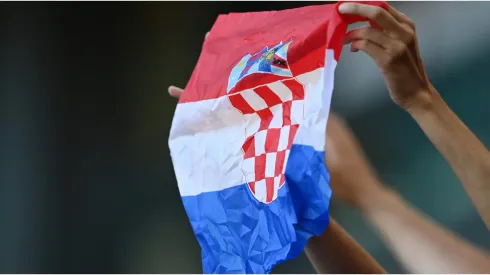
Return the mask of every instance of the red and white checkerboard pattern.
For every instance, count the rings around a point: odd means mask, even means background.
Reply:
[[[244,115],[247,122],[245,142],[242,147],[244,155],[243,169],[246,181],[256,199],[264,203],[269,203],[276,200],[279,188],[283,186],[285,179],[284,174],[289,153],[300,122],[303,118],[304,112],[304,86],[294,78],[279,81],[229,95],[230,103]]]

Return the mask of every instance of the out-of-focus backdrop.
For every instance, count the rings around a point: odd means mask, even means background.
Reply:
[[[167,143],[176,101],[168,96],[166,90],[169,85],[185,86],[199,55],[202,41],[219,13],[283,9],[322,3],[292,2],[100,2],[2,2],[0,6],[0,273],[201,273],[200,250],[180,200]],[[390,102],[385,86],[375,65],[366,55],[345,50],[337,69],[333,108],[347,118],[382,178],[402,193],[406,199],[435,219],[466,239],[490,249],[488,233],[452,171],[409,116]],[[490,93],[488,80],[490,73],[490,2],[397,2],[392,4],[416,21],[421,52],[432,81],[449,104],[486,145],[490,145]],[[404,272],[359,213],[338,202],[333,202],[332,212],[339,222],[391,272]],[[274,273],[312,273],[313,269],[304,255],[275,268]]]

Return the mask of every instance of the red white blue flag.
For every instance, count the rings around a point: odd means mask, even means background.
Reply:
[[[343,38],[348,24],[357,19],[343,17],[337,12],[336,5],[320,5],[288,10],[220,15],[205,41],[200,58],[177,106],[170,135],[169,144],[179,188],[185,208],[202,250],[203,269],[205,273],[268,273],[276,264],[300,255],[311,235],[320,235],[329,224],[329,204],[331,193],[329,186],[329,174],[324,163],[325,133],[334,83],[334,71],[341,52]]]

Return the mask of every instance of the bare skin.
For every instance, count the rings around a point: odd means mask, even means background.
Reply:
[[[362,51],[369,55],[379,67],[387,85],[391,97],[393,101],[412,116],[431,141],[447,161],[457,175],[484,222],[490,229],[490,152],[447,105],[429,80],[422,62],[419,51],[414,23],[404,14],[391,7],[386,10],[376,6],[354,3],[345,3],[339,6],[339,13],[357,15],[374,20],[383,30],[378,30],[371,27],[366,27],[351,31],[347,35],[346,43],[350,43],[352,52]]]
[[[321,236],[315,236],[310,239],[305,249],[306,254],[316,271],[320,274],[330,273],[337,274],[384,274],[386,272],[378,262],[354,239],[332,218],[330,224]]]
[[[362,149],[347,125],[338,117],[331,113],[327,128],[327,139],[326,143],[327,163],[331,176],[331,186],[336,197],[359,209],[375,229],[391,251],[409,273],[490,273],[490,258],[486,252],[474,246],[455,235],[410,205],[400,196],[383,185],[367,160]]]

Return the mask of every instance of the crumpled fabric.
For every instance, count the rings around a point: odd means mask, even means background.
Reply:
[[[219,16],[205,41],[201,55],[176,109],[169,140],[169,145],[182,200],[193,229],[202,250],[203,273],[269,273],[275,265],[298,256],[311,236],[322,234],[329,222],[329,206],[331,194],[329,173],[325,165],[324,139],[333,87],[334,70],[342,49],[342,39],[348,24],[363,18],[341,16],[337,11],[337,5],[310,6],[291,10],[244,13],[233,13]],[[386,7],[384,2],[369,2],[369,4]]]

